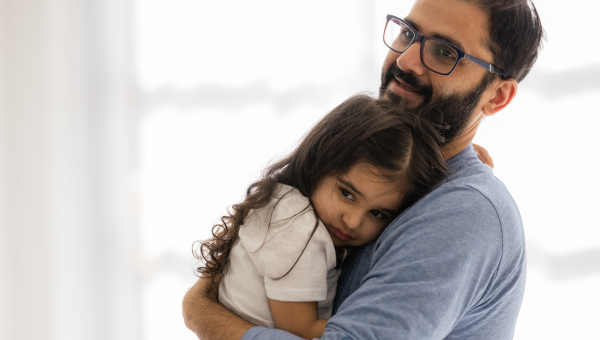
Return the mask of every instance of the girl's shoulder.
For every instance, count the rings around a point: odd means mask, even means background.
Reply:
[[[240,228],[239,235],[247,250],[252,251],[264,246],[265,243],[272,242],[289,244],[291,242],[298,244],[302,246],[310,239],[313,232],[321,222],[317,217],[310,203],[309,199],[301,194],[300,191],[288,185],[278,184],[272,199],[268,205],[262,208],[251,211]]]
[[[297,189],[288,185],[282,184],[277,184],[273,197],[269,205],[263,208],[266,212],[270,212],[272,209],[272,214],[271,223],[275,222],[277,223],[285,221],[287,219],[303,214],[309,213],[314,216],[313,209],[308,198],[302,195],[300,191]]]
[[[301,256],[308,262],[322,261],[324,266],[328,269],[334,268],[336,261],[334,245],[323,224],[317,217],[308,198],[302,195],[300,191],[290,186],[279,184],[269,205],[251,212],[246,218],[239,231],[240,241],[251,259],[262,275],[271,278],[280,277],[289,271]],[[309,260],[316,257],[320,260]]]
[[[247,235],[252,233],[264,231],[263,229],[283,230],[295,225],[303,226],[309,222],[313,227],[317,222],[317,218],[310,203],[309,199],[301,194],[299,190],[290,186],[282,184],[277,184],[271,200],[267,205],[259,209],[251,210],[244,220],[244,222],[240,232]]]

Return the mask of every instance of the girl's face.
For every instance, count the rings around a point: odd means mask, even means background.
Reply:
[[[363,245],[377,238],[395,217],[401,203],[401,197],[398,183],[391,183],[379,176],[380,172],[372,166],[364,163],[359,163],[352,166],[348,172],[340,176],[327,176],[319,183],[312,194],[311,201],[317,215],[327,228],[335,246],[358,246]]]

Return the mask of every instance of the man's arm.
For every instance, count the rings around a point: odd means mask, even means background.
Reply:
[[[237,316],[223,306],[218,301],[215,287],[211,288],[211,282],[207,279],[200,278],[193,287],[192,286],[183,299],[183,315],[186,327],[195,333],[199,339],[210,340],[222,340],[241,339],[244,333],[249,329],[255,326],[249,322]]]

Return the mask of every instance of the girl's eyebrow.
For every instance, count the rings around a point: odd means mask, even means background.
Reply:
[[[337,179],[342,183],[347,186],[356,193],[361,196],[364,197],[364,196],[360,191],[355,188],[351,182],[344,179],[340,177],[340,178]]]
[[[354,187],[352,183],[348,180],[342,179],[344,178],[339,177],[338,180],[343,184],[348,187],[357,194],[363,197],[364,197],[364,195]],[[385,208],[381,208],[376,210],[380,210],[386,213],[391,216],[396,214],[396,211]]]

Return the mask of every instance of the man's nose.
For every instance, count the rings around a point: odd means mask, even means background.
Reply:
[[[420,54],[421,42],[416,41],[404,52],[399,55],[396,60],[397,66],[402,70],[406,72],[411,71],[417,75],[422,75],[426,73],[426,69],[421,60]]]

